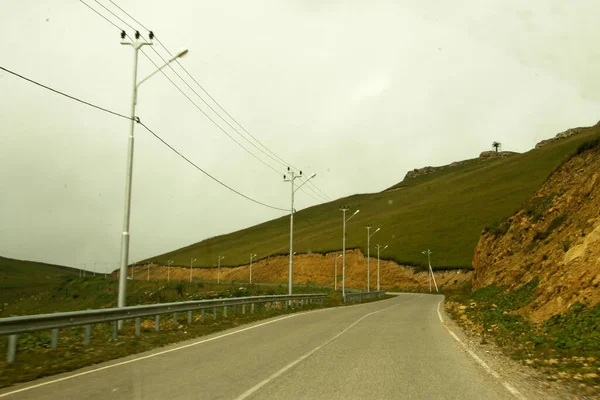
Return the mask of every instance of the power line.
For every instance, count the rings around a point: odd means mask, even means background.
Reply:
[[[166,146],[182,158],[191,165],[204,174],[216,182],[225,187],[231,191],[257,204],[273,209],[281,211],[289,211],[289,210],[277,207],[272,206],[249,197],[227,185],[204,170],[182,154],[144,124],[138,119],[137,122]]]
[[[121,28],[111,21],[88,4],[83,1],[84,0],[78,0],[98,15],[104,19],[116,28],[120,30],[122,30],[122,28]]]
[[[190,86],[182,76],[177,73],[171,65],[167,64],[169,67],[186,86],[214,113],[233,130],[245,140],[258,150],[276,162],[283,166],[290,165],[286,161],[270,150],[248,131],[220,105],[188,71],[177,59],[176,61],[179,65],[186,73],[219,108],[245,132],[270,153],[267,153],[247,138],[222,116],[195,90]],[[268,164],[249,150],[236,140],[222,127],[193,101],[178,85],[161,70],[163,74],[178,90],[216,126],[240,147],[260,162],[275,172],[280,173],[279,171]],[[306,194],[314,200],[318,202],[331,200],[311,182],[306,187],[317,196],[324,200],[316,198],[302,188],[301,191]],[[108,0],[117,8],[143,28],[148,31],[146,27],[113,1]],[[97,3],[111,14],[132,29],[136,29],[125,21],[97,0],[93,0]],[[120,28],[87,4],[86,5],[118,29]],[[156,36],[155,39],[166,52],[171,56],[173,55],[162,43]],[[152,49],[163,62],[167,62],[153,46]],[[158,69],[158,65],[143,51],[142,52]],[[299,170],[297,167],[291,166],[293,168]]]
[[[237,125],[247,134],[265,149],[269,153],[266,153],[260,149],[263,153],[275,161],[279,163],[284,167],[289,166],[299,171],[300,169],[292,165],[272,151],[257,138],[253,135],[226,110],[191,74],[177,59],[176,62],[180,67],[207,96]],[[175,73],[204,103],[228,125],[241,136],[258,149],[258,147],[247,139],[234,127],[229,123],[193,89],[185,81],[171,66],[169,66]],[[109,0],[111,3],[128,17],[143,28],[148,31],[149,29],[112,0]],[[324,198],[328,201],[332,200],[328,196],[319,189],[315,184],[311,182],[313,186],[319,193],[316,194]],[[173,55],[165,45],[161,42],[159,38],[155,36],[155,39],[171,58]],[[160,55],[156,49],[152,48],[159,57],[164,61],[166,60]]]
[[[257,204],[273,209],[281,211],[289,211],[286,209],[272,206],[254,199],[232,188],[204,170],[190,160],[178,151],[153,131],[149,127],[142,123],[137,116],[133,119],[142,126],[149,132],[162,142],[165,145],[190,164],[213,180],[235,193]],[[93,104],[42,84],[1,66],[0,69],[20,78],[48,90],[102,111],[130,120],[131,118],[119,113],[107,109]]]
[[[159,71],[188,99],[196,108],[204,114],[207,119],[208,119],[232,140],[237,144],[249,154],[260,162],[267,167],[274,171],[275,173],[280,174],[280,171],[279,171],[254,154],[240,143],[232,136],[212,118],[195,102],[164,72],[164,70]],[[159,67],[146,53],[142,48],[141,52],[155,67]]]
[[[131,117],[124,115],[119,113],[91,103],[78,98],[47,86],[17,73],[1,66],[0,65],[0,69],[11,74],[29,82],[48,90],[84,104],[97,109],[125,119],[131,120]]]

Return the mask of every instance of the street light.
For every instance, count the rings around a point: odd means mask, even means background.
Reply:
[[[168,282],[170,282],[170,266],[172,265],[173,261],[169,260],[168,263]]]
[[[192,258],[191,257],[190,266],[190,284],[192,281],[192,274],[193,266],[193,262],[197,260]]]
[[[144,45],[152,45],[152,41],[148,42],[144,40],[140,40],[140,34],[136,30],[135,40],[129,41],[122,40],[121,45],[130,45],[134,50],[134,60],[130,124],[130,132],[128,140],[128,148],[126,170],[125,199],[124,217],[122,234],[118,300],[118,307],[126,307],[126,299],[127,271],[129,255],[131,198],[134,148],[134,126],[137,119],[135,115],[135,110],[137,99],[137,93],[140,85],[156,73],[178,58],[184,56],[188,51],[182,50],[155,71],[137,83],[138,52]],[[124,40],[126,35],[123,30],[120,37]],[[122,319],[118,323],[119,330],[122,326]],[[155,36],[150,32],[150,40]]]
[[[290,174],[289,180],[286,174],[284,174],[284,182],[291,182],[291,197],[290,220],[290,245],[289,258],[290,256],[289,265],[288,292],[289,295],[292,295],[293,275],[293,225],[294,203],[294,193],[310,180],[316,176],[316,173],[313,173],[309,178],[296,188],[294,188],[294,181],[298,178],[303,178],[301,170],[298,175],[288,166],[288,174]]]
[[[370,233],[370,229],[373,225],[366,225],[365,227],[367,230],[368,243],[367,248],[367,292],[370,292],[370,237],[372,236],[380,230],[380,228],[377,228],[371,235]]]
[[[428,263],[429,269],[428,273],[429,277],[429,283],[430,293],[432,290],[431,283],[433,277],[433,281],[436,289],[436,292],[439,292],[433,271],[431,266],[430,257],[431,252],[430,249],[425,250],[427,251],[422,251],[422,254],[426,254],[428,258]]]
[[[257,256],[257,254],[250,254],[250,261],[249,278],[249,284],[252,284],[252,262],[253,258]]]
[[[224,256],[222,256],[218,255],[218,276],[217,283],[220,284],[220,261],[226,257]]]
[[[335,256],[335,262],[334,279],[334,290],[337,291],[337,275],[338,277],[337,268],[338,258],[342,257],[342,254],[334,254]]]
[[[343,264],[342,271],[343,269],[342,284],[342,296],[345,303],[345,265],[346,257],[345,253],[346,235],[346,223],[353,217],[358,214],[360,210],[356,210],[347,220],[345,216],[348,209],[349,211],[349,206],[345,206],[338,209],[343,212],[343,250],[342,254],[343,256],[342,261],[343,259]]]
[[[381,247],[382,246],[378,244],[376,245],[378,253],[377,260],[377,291],[381,290],[380,289],[380,251],[381,251],[385,250],[388,246],[389,245],[385,245],[382,249]]]
[[[149,281],[150,267],[150,266],[153,262],[152,260],[147,266],[147,281]]]

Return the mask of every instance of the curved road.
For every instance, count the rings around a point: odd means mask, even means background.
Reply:
[[[5,399],[295,399],[515,399],[513,395],[471,358],[443,327],[438,316],[438,305],[443,297],[419,294],[403,294],[390,299],[366,304],[298,313],[263,321],[145,353],[13,387],[0,391],[0,398]]]

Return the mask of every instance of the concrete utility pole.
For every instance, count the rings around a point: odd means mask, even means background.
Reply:
[[[192,258],[191,257],[190,266],[190,284],[192,281],[192,274],[193,266],[193,262],[197,260]]]
[[[372,236],[380,230],[380,228],[378,228],[372,233],[374,234],[370,234],[370,229],[373,225],[366,225],[365,227],[367,230],[368,243],[367,246],[367,292],[370,292],[370,237]]]
[[[428,258],[428,263],[429,271],[428,269],[429,280],[429,284],[430,292],[432,292],[432,288],[431,284],[432,282],[432,278],[436,289],[436,292],[439,292],[433,271],[431,266],[430,257],[431,253],[430,249],[426,249],[428,250],[422,252],[422,254],[426,254]]]
[[[172,265],[173,261],[169,260],[168,263],[168,282],[170,282],[170,266]]]
[[[346,237],[346,223],[361,210],[356,210],[353,215],[346,219],[346,211],[350,210],[349,206],[344,206],[338,209],[343,212],[343,243],[342,260],[343,264],[342,269],[343,273],[342,274],[342,296],[345,303],[345,269],[346,271],[345,265],[346,257],[345,253]]]
[[[334,290],[337,291],[337,278],[338,274],[337,269],[338,260],[341,256],[342,258],[342,254],[336,254],[338,253],[334,254],[335,258],[335,262],[334,281]]]
[[[164,68],[173,61],[185,55],[189,51],[186,49],[182,50],[169,60],[163,65],[145,78],[138,82],[137,79],[138,55],[140,49],[144,46],[150,46],[154,37],[153,32],[149,32],[149,41],[142,40],[139,31],[135,31],[135,40],[126,40],[127,35],[125,31],[121,31],[121,44],[131,46],[134,51],[133,76],[132,87],[132,95],[130,119],[130,131],[128,141],[128,146],[126,170],[125,201],[123,227],[122,234],[118,300],[118,307],[126,307],[127,272],[129,256],[130,230],[130,220],[133,166],[134,144],[134,130],[135,122],[140,120],[135,117],[135,109],[137,101],[137,93],[140,85],[152,76]],[[118,321],[118,328],[121,329],[123,321]]]
[[[294,203],[294,193],[310,180],[316,176],[316,173],[314,173],[305,181],[295,189],[294,184],[295,179],[302,178],[302,170],[297,174],[288,166],[288,172],[289,176],[284,174],[284,182],[291,182],[291,196],[290,219],[290,245],[289,258],[290,256],[289,265],[288,290],[288,294],[292,295],[293,279],[293,225]]]
[[[221,260],[225,258],[225,256],[222,256],[218,255],[218,270],[217,283],[220,284],[220,264]]]
[[[380,251],[386,250],[384,249],[388,247],[388,245],[386,245],[382,248],[381,249],[381,245],[377,244],[376,245],[378,251],[377,262],[377,291],[381,290],[380,289]]]
[[[250,254],[250,258],[249,275],[249,284],[252,284],[252,262],[253,258],[257,256],[257,254]]]

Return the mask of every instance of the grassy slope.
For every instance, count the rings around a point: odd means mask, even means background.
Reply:
[[[29,261],[23,261],[0,257],[0,304],[8,303],[16,301],[21,297],[25,297],[44,290],[54,287],[57,283],[61,282],[68,276],[78,276],[78,270],[72,268],[61,266]]]
[[[341,213],[336,209],[343,204],[349,204],[354,209],[358,208],[362,211],[347,224],[347,248],[359,247],[366,252],[365,223],[382,229],[372,239],[372,251],[375,243],[389,244],[383,255],[400,263],[420,265],[424,262],[421,250],[432,248],[432,264],[437,268],[470,267],[474,249],[483,228],[514,213],[520,205],[530,198],[546,178],[583,142],[600,134],[600,126],[595,126],[578,135],[549,144],[541,148],[504,159],[484,161],[473,159],[462,165],[415,178],[397,185],[398,189],[379,193],[355,195],[299,211],[295,217],[295,250],[299,252],[327,252],[341,249]],[[216,265],[217,254],[226,255],[222,265],[239,265],[248,263],[248,255],[255,252],[262,258],[275,254],[287,254],[289,243],[289,217],[285,216],[250,228],[213,238],[152,258],[156,263],[174,259],[175,265],[188,265],[191,257],[195,258],[198,267]]]

